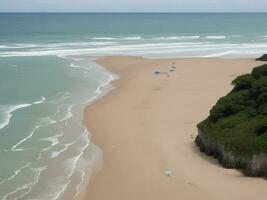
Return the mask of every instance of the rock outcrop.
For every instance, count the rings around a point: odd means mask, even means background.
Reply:
[[[227,152],[222,144],[221,144],[205,135],[199,128],[198,130],[198,135],[195,141],[201,152],[203,152],[210,156],[214,156],[213,157],[218,159],[219,163],[226,168],[232,168],[241,169],[244,173],[245,175],[250,176],[260,176],[267,177],[267,154],[264,154],[254,155],[252,159],[246,159],[232,155],[231,152]]]
[[[264,55],[256,59],[256,61],[267,61],[267,54],[264,54]]]

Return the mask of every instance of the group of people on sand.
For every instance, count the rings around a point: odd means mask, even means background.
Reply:
[[[167,77],[171,77],[170,76],[169,72],[174,72],[176,68],[176,64],[177,63],[173,62],[171,67],[168,72],[161,72],[161,70],[160,69],[156,69],[154,72],[155,75],[160,75],[162,73],[167,75]]]

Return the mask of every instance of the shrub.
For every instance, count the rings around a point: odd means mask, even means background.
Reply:
[[[258,113],[263,115],[267,115],[267,100],[266,103],[263,104],[259,106],[257,113],[258,111]]]
[[[249,89],[251,87],[253,80],[254,82],[254,77],[250,74],[246,74],[241,76],[240,76],[233,80],[232,82],[233,86],[234,84],[235,86],[233,90],[234,91],[242,90],[245,89]]]
[[[234,114],[246,108],[245,105],[249,102],[250,96],[250,94],[248,90],[239,90],[241,91],[234,92],[220,99],[215,106],[211,109],[210,114],[210,119],[215,122],[220,118],[226,117],[230,115]]]
[[[252,71],[252,76],[257,79],[261,77],[262,76],[267,76],[267,64],[257,67],[255,67]]]
[[[263,152],[267,153],[267,65],[262,65],[262,66],[254,68],[251,74],[247,74],[240,76],[233,80],[234,89],[224,97],[220,98],[216,104],[210,111],[209,117],[197,125],[203,132],[203,133],[224,145],[226,150],[227,150],[242,157],[250,157],[254,154]]]

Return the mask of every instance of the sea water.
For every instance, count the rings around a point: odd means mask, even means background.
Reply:
[[[101,164],[101,150],[91,142],[89,132],[82,124],[84,107],[101,95],[115,76],[94,62],[97,57],[112,55],[130,55],[150,57],[224,57],[229,58],[240,57],[253,58],[267,52],[267,27],[263,25],[267,18],[267,13],[227,13],[214,14],[210,13],[180,14],[147,14],[143,13],[135,14],[57,14],[0,14],[0,199],[38,199],[42,200],[57,199],[78,199],[92,172],[97,165]]]

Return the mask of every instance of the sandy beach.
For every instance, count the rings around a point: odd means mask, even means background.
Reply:
[[[92,141],[103,150],[103,167],[93,174],[87,190],[86,200],[208,200],[249,200],[253,199],[260,200],[266,200],[267,194],[267,181],[261,178],[254,178],[244,177],[238,170],[226,169],[222,168],[216,160],[201,154],[193,142],[197,133],[196,124],[208,116],[209,111],[219,98],[227,94],[232,89],[231,82],[238,75],[250,72],[252,68],[260,64],[250,59],[219,59],[215,58],[201,59],[148,59],[137,57],[116,56],[101,58],[97,62],[109,70],[119,75],[120,79],[111,84],[116,87],[104,97],[86,108],[84,122],[92,134]],[[170,75],[163,73],[156,77],[153,72],[157,68]],[[177,63],[175,72],[169,72],[172,62]],[[165,170],[172,171],[171,176],[166,176]]]

